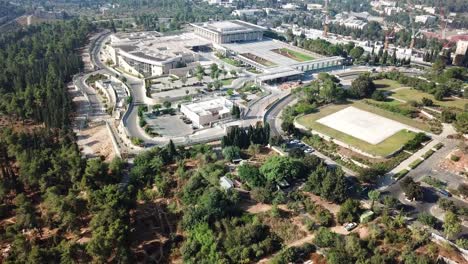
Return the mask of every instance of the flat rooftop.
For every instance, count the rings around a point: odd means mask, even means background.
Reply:
[[[149,36],[146,38],[138,38],[133,40],[126,39],[126,41],[117,41],[112,43],[112,47],[120,49],[125,52],[134,56],[145,59],[157,62],[165,61],[184,54],[192,53],[191,48],[195,46],[202,46],[212,44],[208,41],[199,37],[193,33],[185,33],[179,35],[159,37],[153,36]]]
[[[373,113],[361,110],[351,106],[317,120],[317,122],[324,125],[374,145],[378,144],[399,131],[405,129],[409,129],[409,127],[393,120],[383,117]]]
[[[211,115],[216,112],[217,113],[221,114],[230,112],[230,107],[232,107],[232,102],[224,98],[214,98],[209,100],[186,104],[183,106],[185,107],[192,112],[196,113],[199,116]]]
[[[214,21],[202,23],[195,23],[190,25],[195,27],[199,27],[213,32],[222,34],[233,33],[239,33],[257,31],[261,31],[265,30],[265,28],[246,22],[238,20],[231,20],[229,21]]]
[[[273,63],[278,66],[282,67],[295,65],[299,63],[298,61],[286,56],[277,53],[272,50],[284,49],[288,49],[296,51],[314,57],[315,59],[322,58],[322,56],[315,54],[311,54],[310,52],[294,47],[282,42],[269,39],[265,39],[261,41],[238,43],[226,43],[221,45],[238,54],[242,54],[249,53],[262,58]]]

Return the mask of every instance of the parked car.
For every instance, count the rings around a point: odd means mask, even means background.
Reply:
[[[348,232],[352,230],[357,227],[357,223],[353,222],[349,223],[345,223],[344,226],[344,227]]]
[[[451,197],[452,196],[451,193],[448,192],[448,191],[441,189],[439,189],[438,192],[440,194],[443,196],[447,197]]]
[[[310,148],[308,148],[304,150],[304,153],[309,154],[313,152],[314,152],[314,150]]]

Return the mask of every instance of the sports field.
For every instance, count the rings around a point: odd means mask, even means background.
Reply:
[[[414,137],[416,133],[408,131],[403,124],[396,125],[398,123],[379,115],[376,117],[376,112],[371,111],[359,116],[359,110],[363,110],[367,111],[373,108],[362,109],[361,106],[368,106],[363,103],[357,102],[353,103],[340,105],[330,105],[320,109],[317,113],[315,113],[300,117],[296,121],[306,127],[331,137],[370,154],[380,156],[386,156],[400,149],[403,145]],[[339,112],[350,107],[354,106],[351,110],[355,113],[352,122],[350,117],[348,122],[344,118],[349,110],[345,110],[345,112]],[[389,127],[393,127],[391,131],[385,135],[373,134],[371,133],[381,133],[381,125]],[[326,120],[327,117],[331,117],[328,123],[319,121]],[[365,140],[360,132],[370,137]],[[333,123],[333,114],[338,113],[338,114]],[[349,124],[355,122],[357,123],[352,126],[347,126],[345,123]],[[339,125],[333,124],[341,121],[346,121]],[[379,142],[375,144],[369,142]]]
[[[271,50],[274,52],[286,57],[290,58],[299,62],[310,61],[315,59],[315,58],[311,56],[304,53],[303,53],[286,48],[279,48],[281,49],[277,49]]]

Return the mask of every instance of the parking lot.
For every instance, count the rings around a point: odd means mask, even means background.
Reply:
[[[193,129],[191,124],[187,124],[181,119],[181,115],[170,115],[154,116],[150,115],[147,119],[148,125],[153,128],[154,132],[155,132],[163,136],[178,137],[183,136],[187,136],[193,133]]]
[[[287,146],[289,152],[294,149],[299,149],[305,154],[310,154],[314,152],[315,150],[311,147],[299,140],[295,139],[293,139],[286,143],[286,147]]]

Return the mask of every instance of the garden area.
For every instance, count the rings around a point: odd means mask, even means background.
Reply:
[[[389,91],[398,88],[402,87],[402,85],[396,81],[388,79],[376,79],[378,80],[374,80],[375,85],[377,89],[378,89]]]
[[[266,67],[269,67],[276,66],[276,64],[272,62],[261,57],[255,55],[251,53],[242,53],[240,55],[248,59],[253,61]]]
[[[289,49],[287,48],[283,48],[279,49],[275,49],[271,51],[274,52],[283,56],[290,58],[299,62],[302,62],[314,60],[315,58],[307,54]]]
[[[440,106],[445,108],[449,108],[453,107],[463,111],[468,103],[468,99],[461,98],[447,97],[440,101],[435,99],[434,95],[426,93],[422,91],[411,88],[406,88],[404,89],[400,89],[396,91],[391,91],[391,96],[398,99],[406,101],[416,101],[420,102],[424,98],[430,99],[434,102],[434,106]]]

